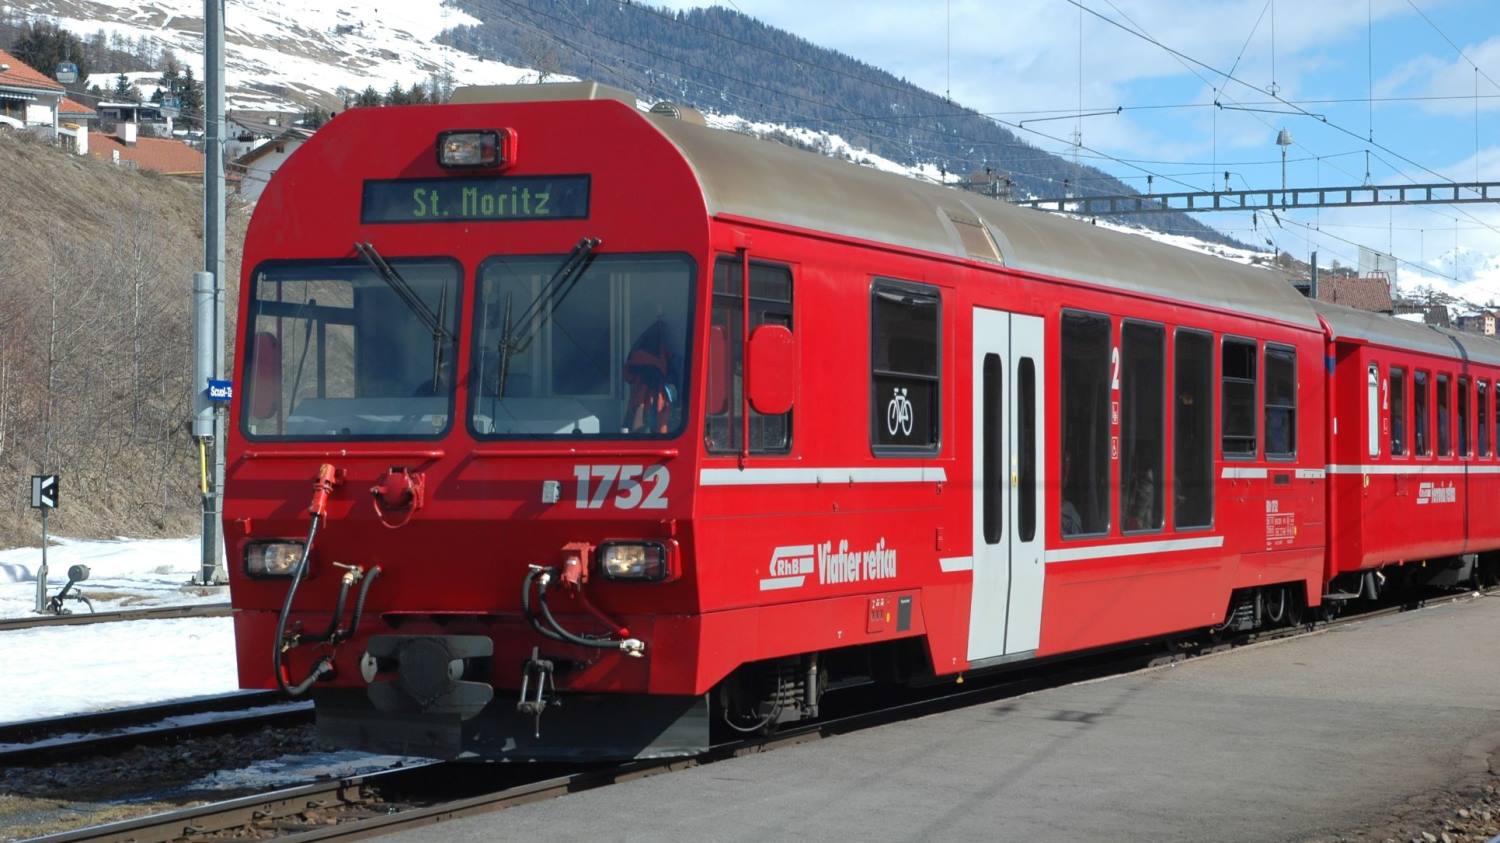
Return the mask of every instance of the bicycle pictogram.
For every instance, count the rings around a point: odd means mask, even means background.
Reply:
[[[897,434],[898,429],[903,437],[910,437],[913,427],[913,407],[907,396],[907,388],[895,387],[893,391],[893,396],[888,404],[887,417],[887,430],[893,436]]]

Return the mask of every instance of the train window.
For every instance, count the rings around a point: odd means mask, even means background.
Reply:
[[[1489,429],[1488,382],[1480,379],[1476,384],[1477,438],[1477,450],[1479,458],[1489,456],[1491,443]]]
[[[1002,524],[1002,487],[1001,478],[1005,468],[1003,448],[1003,402],[1001,357],[996,353],[987,353],[983,361],[982,452],[982,509],[983,533],[986,544],[994,545],[999,543]]]
[[[1222,343],[1221,386],[1222,395],[1221,424],[1222,449],[1226,458],[1254,458],[1257,452],[1256,426],[1257,348],[1253,340],[1226,337]]]
[[[358,439],[429,439],[442,435],[449,427],[454,396],[461,272],[458,262],[444,259],[391,259],[391,277],[362,262],[270,262],[255,272],[249,309],[249,343],[244,356],[247,412],[242,415],[243,432],[251,439],[339,440]]]
[[[1174,494],[1174,527],[1178,529],[1211,527],[1213,510],[1212,407],[1213,374],[1212,369],[1212,336],[1206,333],[1180,329],[1176,332],[1174,366],[1175,375],[1173,488]]]
[[[1062,499],[1059,517],[1062,534],[1066,537],[1103,534],[1108,532],[1110,521],[1110,385],[1111,321],[1106,315],[1064,310],[1061,320],[1061,426],[1062,452],[1061,481]]]
[[[1500,378],[1494,382],[1494,387],[1492,392],[1494,399],[1492,418],[1494,420],[1492,426],[1494,429],[1497,440],[1493,449],[1494,455],[1500,459]]]
[[[478,269],[470,374],[470,429],[477,437],[529,439],[640,438],[660,439],[676,436],[686,424],[685,397],[695,264],[685,256],[618,253],[571,260],[569,254],[496,256],[486,259]]]
[[[1289,347],[1267,344],[1265,350],[1265,450],[1267,459],[1290,459],[1296,455],[1296,351]]]
[[[1437,419],[1436,436],[1439,456],[1449,456],[1452,452],[1451,444],[1450,393],[1450,379],[1448,375],[1438,374],[1436,380],[1437,393],[1436,397]]]
[[[1018,500],[1018,540],[1024,542],[1030,542],[1035,538],[1036,522],[1036,421],[1037,412],[1035,363],[1032,357],[1022,357],[1017,372],[1017,439],[1019,452],[1016,459],[1019,477]]]
[[[1372,457],[1378,457],[1380,453],[1380,383],[1379,366],[1371,363],[1367,368],[1367,405],[1366,420],[1368,455]]]
[[[926,285],[879,279],[872,284],[872,353],[871,426],[873,451],[878,455],[903,455],[937,452],[940,438],[940,383],[941,299],[937,288]]]
[[[1392,366],[1389,371],[1390,399],[1391,455],[1402,456],[1406,454],[1406,426],[1407,422],[1405,392],[1405,369]]]
[[[736,453],[740,452],[744,428],[743,412],[749,410],[749,453],[785,453],[790,449],[792,430],[792,411],[770,417],[747,407],[743,395],[743,317],[744,295],[741,259],[724,255],[715,263],[714,288],[709,343],[710,366],[718,368],[709,374],[709,399],[705,407],[705,446],[709,453]],[[750,331],[764,324],[780,325],[792,329],[792,272],[787,266],[752,262],[750,268]],[[723,399],[715,406],[714,397]]]
[[[1413,372],[1413,419],[1414,453],[1418,456],[1428,456],[1430,452],[1429,432],[1430,428],[1430,419],[1428,415],[1429,401],[1429,373],[1418,370]]]
[[[1122,529],[1127,532],[1158,530],[1163,526],[1163,482],[1165,426],[1164,390],[1165,386],[1165,332],[1163,326],[1127,321],[1122,324],[1121,351],[1120,419],[1121,451],[1120,493]]]
[[[1471,457],[1471,451],[1469,445],[1469,379],[1465,377],[1459,377],[1457,383],[1456,407],[1457,419],[1457,438],[1458,455],[1463,458]]]

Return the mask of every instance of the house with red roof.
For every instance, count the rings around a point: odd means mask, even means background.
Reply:
[[[87,150],[90,155],[120,166],[172,176],[202,179],[205,167],[204,153],[178,140],[139,135],[135,123],[118,123],[115,135],[94,131],[88,132]]]
[[[0,129],[29,130],[38,132],[54,141],[58,139],[59,107],[66,93],[64,86],[4,50],[0,50]]]

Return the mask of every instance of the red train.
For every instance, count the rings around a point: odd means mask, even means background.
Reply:
[[[581,83],[463,90],[452,105],[346,111],[294,154],[266,187],[247,234],[239,316],[242,387],[234,397],[225,508],[241,685],[311,693],[323,734],[346,745],[431,755],[506,758],[646,757],[697,752],[717,730],[756,730],[815,714],[826,690],[850,682],[912,683],[1182,631],[1296,622],[1306,611],[1377,593],[1390,576],[1454,583],[1494,571],[1500,523],[1486,517],[1500,495],[1500,343],[1309,302],[1273,274],[703,126],[687,108],[638,109],[634,96]]]

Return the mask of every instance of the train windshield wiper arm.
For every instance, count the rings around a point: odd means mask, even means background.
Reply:
[[[508,297],[499,349],[497,399],[503,395],[510,357],[514,352],[526,350],[535,337],[576,285],[593,259],[594,251],[602,242],[601,238],[584,236],[575,246],[514,323],[510,317],[510,301]],[[524,325],[525,329],[519,337],[514,337],[514,325]]]
[[[382,279],[432,334],[434,349],[434,368],[432,382],[434,390],[438,389],[446,345],[453,340],[453,335],[444,324],[446,317],[447,289],[445,284],[441,290],[438,311],[434,313],[408,283],[380,254],[370,242],[356,242],[353,246],[362,259],[371,266]]]

